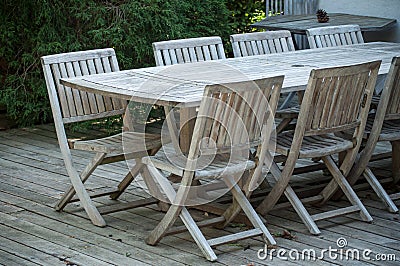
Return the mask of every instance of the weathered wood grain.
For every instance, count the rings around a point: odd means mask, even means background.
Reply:
[[[400,51],[400,45],[395,43],[381,43],[377,42],[321,49],[310,49],[292,52],[286,52],[283,57],[282,54],[271,54],[194,63],[180,64],[175,65],[123,71],[113,73],[75,78],[62,79],[61,83],[67,86],[85,91],[107,95],[138,102],[173,106],[178,104],[182,107],[198,107],[206,85],[257,79],[284,74],[285,78],[283,85],[282,92],[305,90],[310,72],[314,68],[331,67],[361,63],[370,60],[382,60],[382,64],[378,74],[388,74],[392,57],[397,55]]]

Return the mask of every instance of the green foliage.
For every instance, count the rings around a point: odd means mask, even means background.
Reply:
[[[40,63],[40,56],[65,52],[112,47],[116,50],[121,69],[145,67],[155,65],[151,45],[153,41],[206,36],[221,36],[225,43],[226,51],[230,52],[229,34],[250,31],[249,25],[263,15],[263,1],[199,0],[68,0],[61,1],[47,0],[4,0],[0,12],[0,105],[5,105],[9,116],[22,126],[52,121],[45,83]],[[153,110],[151,114],[159,117],[161,110]]]
[[[73,51],[111,47],[116,50],[121,69],[144,67],[154,65],[154,61],[151,43],[155,41],[182,38],[218,35],[227,40],[231,31],[229,19],[229,12],[223,0],[139,0],[135,1],[121,0],[66,0],[62,1],[42,0],[4,0],[0,12],[0,104],[6,105],[8,114],[15,119],[20,126],[51,121],[51,114],[43,74],[41,70],[40,57],[44,55]]]
[[[231,11],[230,22],[232,30],[236,33],[241,33],[254,31],[254,29],[251,29],[250,26],[253,23],[265,17],[265,1],[236,0],[227,0],[227,8]]]

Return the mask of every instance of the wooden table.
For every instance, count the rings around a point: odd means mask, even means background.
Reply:
[[[393,43],[375,42],[355,45],[317,49],[300,50],[283,54],[274,54],[254,56],[185,64],[137,69],[65,79],[61,79],[61,83],[67,86],[81,90],[98,93],[103,95],[117,97],[137,102],[170,106],[180,106],[182,116],[192,118],[195,114],[195,107],[199,106],[203,93],[204,87],[208,84],[248,80],[280,75],[285,75],[282,92],[304,90],[308,80],[311,69],[325,67],[330,67],[376,60],[383,60],[379,73],[384,74],[388,73],[392,57],[400,54],[400,43]],[[183,128],[185,119],[181,118],[181,149],[187,152],[190,145],[191,127],[187,126]]]
[[[389,29],[396,24],[396,19],[392,19],[375,17],[336,13],[329,13],[329,21],[325,23],[319,23],[317,20],[316,15],[289,15],[269,17],[251,25],[252,27],[273,30],[288,30],[292,33],[305,35],[307,29],[311,28],[327,26],[336,26],[350,24],[355,24],[359,25],[362,31],[380,31]]]

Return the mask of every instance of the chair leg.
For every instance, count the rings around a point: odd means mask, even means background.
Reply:
[[[160,222],[156,227],[150,234],[146,239],[146,243],[150,245],[157,245],[162,238],[175,222],[181,212],[183,207],[175,205],[171,205],[169,209]]]
[[[278,125],[276,128],[276,132],[277,134],[283,131],[293,120],[293,118],[284,118]]]
[[[224,217],[225,221],[219,225],[215,226],[221,229],[225,228],[228,224],[232,222],[237,215],[239,214],[242,209],[235,197],[233,197],[232,202],[232,203],[225,211],[222,215]],[[251,196],[253,191],[245,188],[248,188],[252,179],[250,174],[246,179],[246,183],[245,181],[244,184],[239,183],[245,179],[242,177],[237,184],[238,184],[241,189],[245,195],[248,200]],[[269,186],[266,180],[264,179],[261,185],[266,187]]]
[[[191,216],[188,210],[184,207],[183,207],[181,211],[180,217],[183,222],[191,235],[201,250],[202,252],[209,261],[213,261],[217,260],[217,257],[215,253],[202,233],[196,223]]]
[[[273,176],[277,181],[274,185],[272,189],[262,202],[259,205],[256,209],[257,212],[264,216],[265,215],[273,208],[281,196],[284,192],[289,182],[290,176],[282,176],[282,173],[278,166],[275,162],[272,162],[270,169],[270,171]],[[288,167],[287,165],[284,167]]]
[[[313,219],[304,206],[300,199],[299,199],[290,185],[287,185],[286,189],[284,190],[284,194],[287,198],[299,216],[310,232],[310,233],[314,235],[318,235],[321,233],[318,227]],[[271,169],[270,168],[273,178],[278,181],[279,177],[280,179],[281,173],[279,168],[276,164],[272,164]],[[257,210],[262,207],[258,206]]]
[[[106,222],[105,221],[97,209],[94,205],[93,202],[84,187],[82,182],[79,180],[77,181],[81,183],[79,184],[75,184],[74,187],[78,197],[80,200],[80,202],[88,215],[90,219],[93,224],[100,227],[104,227],[106,226]],[[79,177],[78,174],[77,177]]]
[[[140,161],[136,160],[135,161],[135,165],[128,173],[123,180],[119,183],[117,191],[111,194],[110,193],[110,198],[114,200],[118,199],[119,197],[131,183],[136,177],[139,173],[143,167],[143,165]]]
[[[115,200],[119,198],[119,197],[131,183],[144,168],[144,164],[141,162],[141,158],[137,158],[139,159],[134,159],[135,161],[135,165],[120,183],[118,186],[118,190],[110,195],[110,198]],[[158,147],[148,151],[148,155],[153,155],[157,153],[157,152],[161,147],[162,146]]]
[[[162,193],[160,189],[158,187],[155,181],[153,180],[152,175],[149,170],[147,166],[144,166],[141,173],[147,188],[148,189],[151,196],[154,197],[159,200],[158,205],[163,212],[167,212],[170,206],[169,201]]]
[[[397,207],[390,197],[386,192],[377,179],[371,170],[367,167],[364,172],[363,174],[366,179],[380,199],[384,202],[388,209],[390,213],[395,213],[399,212]]]
[[[80,178],[81,182],[85,184],[85,182],[93,172],[97,166],[101,164],[101,162],[104,158],[106,155],[106,153],[97,153],[92,160],[81,173]],[[56,205],[55,208],[58,212],[59,211],[63,210],[76,193],[74,188],[72,185],[65,193]]]
[[[240,213],[241,209],[241,207],[235,198],[233,198],[233,202],[232,203],[225,211],[222,215],[224,217],[225,221],[222,223],[216,226],[216,227],[221,229],[225,227],[234,220],[235,217]]]
[[[286,97],[284,101],[278,109],[280,110],[284,109],[288,107],[291,101],[296,94],[296,92],[290,92]]]
[[[288,186],[285,191],[284,193],[287,198],[301,219],[308,229],[310,233],[314,235],[318,235],[322,233],[321,232],[309,213],[306,209],[301,201],[297,196],[291,186]]]
[[[231,187],[232,187],[231,192],[233,196],[244,212],[254,227],[260,229],[263,233],[264,236],[268,242],[272,245],[276,245],[276,242],[260,218],[257,213],[251,205],[247,198],[241,190],[240,188],[234,181],[231,177],[225,177],[224,180],[230,188]]]
[[[361,218],[365,221],[370,222],[373,220],[372,218],[352,188],[340,171],[340,170],[336,165],[332,158],[329,156],[327,156],[322,158],[328,169],[337,183],[351,203],[352,205],[357,206],[360,210]]]
[[[146,239],[146,243],[150,245],[156,245],[174,223],[180,214],[183,207],[176,205],[171,205],[167,212],[161,221]],[[148,169],[150,170],[151,174],[157,181],[166,194],[170,202],[174,202],[173,201],[176,195],[176,192],[172,186],[169,182],[157,169],[153,167],[148,165]]]
[[[106,223],[101,215],[93,203],[91,199],[84,186],[83,182],[78,173],[74,167],[70,156],[65,156],[64,159],[67,171],[71,181],[73,188],[74,193],[76,193],[79,199],[81,204],[88,215],[91,221],[94,225],[102,227],[106,226]]]
[[[400,180],[400,142],[399,140],[397,141],[393,141],[391,142],[392,148],[392,165],[393,181],[394,183],[398,183]]]
[[[176,205],[171,205],[169,209],[161,221],[146,239],[146,243],[150,245],[156,245],[162,238],[171,227],[179,216],[185,225],[191,235],[207,259],[211,261],[216,261],[217,257],[198,227],[188,211],[185,207]],[[148,166],[153,176],[161,186],[166,194],[170,201],[173,202],[176,195],[175,190],[166,178],[159,173],[158,170],[150,166]]]

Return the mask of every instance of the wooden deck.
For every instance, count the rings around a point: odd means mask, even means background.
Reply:
[[[259,238],[250,239],[217,247],[218,262],[212,263],[207,262],[188,233],[165,237],[158,246],[153,247],[145,244],[144,239],[162,217],[156,206],[147,207],[106,215],[107,228],[100,228],[92,225],[77,205],[68,207],[67,212],[56,212],[52,207],[69,184],[52,124],[33,128],[9,130],[0,132],[0,265],[163,265],[274,265],[308,265],[311,261],[303,260],[287,260],[274,256],[272,263],[270,259],[257,259],[257,251],[265,247]],[[400,214],[391,214],[386,211],[371,190],[367,189],[358,192],[374,219],[371,224],[362,222],[357,214],[317,222],[323,233],[319,236],[311,236],[292,208],[274,211],[267,216],[267,226],[275,236],[278,243],[277,249],[285,249],[288,253],[292,248],[300,252],[305,249],[315,249],[317,257],[324,249],[337,248],[336,241],[343,236],[347,241],[346,249],[371,250],[370,257],[374,259],[376,254],[394,254],[397,261],[387,261],[367,260],[361,256],[360,261],[340,259],[338,252],[333,252],[339,257],[335,259],[327,254],[314,262],[318,265],[369,265],[399,265],[400,255]],[[96,171],[96,182],[88,181],[87,186],[92,190],[102,189],[116,183],[127,170],[126,164],[121,163],[102,167]],[[390,176],[390,159],[374,163],[375,172],[384,176]],[[132,186],[122,197],[121,202],[144,196],[143,191]],[[89,158],[85,153],[76,152],[76,164],[83,167]],[[224,234],[224,231],[210,228],[204,230],[207,236]],[[346,202],[329,202],[323,209],[328,209],[338,205],[344,206]],[[231,231],[240,231],[244,224],[239,224],[225,229]],[[200,218],[206,214],[198,211],[196,215]],[[322,171],[312,174],[322,176]],[[107,199],[98,199],[99,204]],[[390,146],[382,146],[383,150]],[[74,133],[78,136],[83,133]]]

